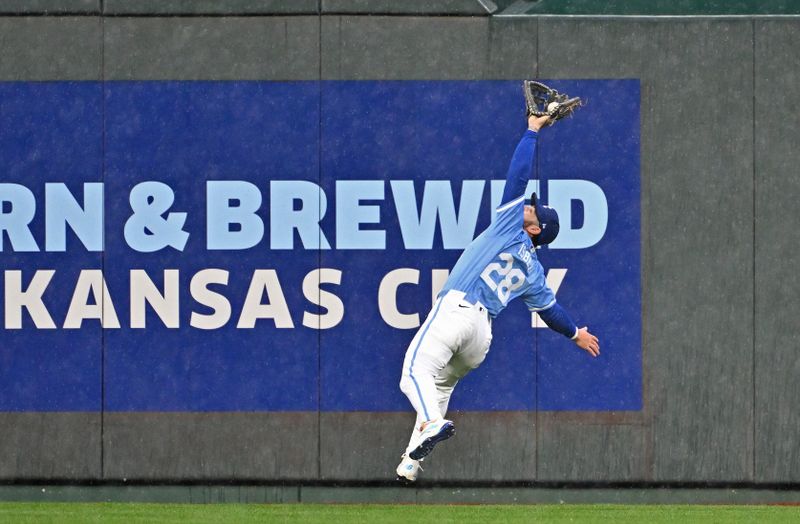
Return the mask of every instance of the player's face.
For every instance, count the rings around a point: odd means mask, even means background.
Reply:
[[[524,208],[524,226],[532,224],[536,225],[538,227],[539,223],[534,206],[526,205]]]

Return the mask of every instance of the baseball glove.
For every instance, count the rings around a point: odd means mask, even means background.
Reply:
[[[552,125],[557,121],[573,114],[574,110],[583,105],[582,100],[578,97],[571,98],[566,94],[562,94],[542,83],[530,80],[525,80],[523,86],[528,116],[549,116],[548,125]]]

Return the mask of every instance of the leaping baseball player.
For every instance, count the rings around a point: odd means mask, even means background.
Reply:
[[[425,321],[421,326],[408,347],[403,364],[400,387],[417,413],[415,425],[403,458],[396,470],[399,481],[412,482],[417,479],[421,462],[437,444],[455,435],[454,423],[445,418],[451,394],[459,380],[482,363],[488,352],[492,337],[491,322],[512,300],[520,296],[530,310],[537,312],[548,327],[574,341],[577,346],[595,358],[600,354],[599,340],[584,327],[579,328],[557,301],[553,292],[546,283],[544,270],[536,256],[536,246],[552,243],[559,231],[559,219],[555,210],[540,203],[534,192],[527,206],[524,193],[532,172],[538,134],[542,128],[570,115],[580,104],[580,98],[569,98],[537,82],[525,81],[524,86],[528,117],[528,128],[517,145],[508,170],[504,192],[493,223],[469,244],[457,262]]]

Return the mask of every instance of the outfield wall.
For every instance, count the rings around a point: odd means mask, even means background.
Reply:
[[[435,480],[800,482],[800,418],[795,407],[800,397],[795,314],[800,310],[794,251],[799,228],[795,202],[800,186],[793,181],[800,149],[795,117],[800,71],[797,60],[799,18],[590,18],[545,17],[300,15],[285,16],[112,16],[0,17],[0,78],[3,82],[161,80],[515,80],[531,76],[552,79],[640,79],[641,87],[642,410],[635,411],[472,411],[453,414],[460,434],[432,456],[425,478]],[[0,479],[150,480],[375,480],[390,477],[412,420],[409,413],[306,411],[282,412],[142,412],[90,410],[70,413],[41,410],[0,413]],[[8,341],[19,334],[5,329],[1,336]],[[96,358],[103,359],[101,334]],[[89,2],[76,2],[71,14]]]

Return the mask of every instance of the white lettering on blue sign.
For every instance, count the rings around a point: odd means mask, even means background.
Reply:
[[[595,183],[585,180],[552,180],[548,182],[549,205],[559,213],[560,231],[556,239],[549,245],[549,249],[585,249],[598,243],[604,236],[608,222],[608,204],[603,190]],[[572,213],[572,201],[578,201],[583,205],[584,218],[582,226],[573,229]]]
[[[269,220],[269,250],[333,249],[322,228],[326,215],[328,197],[324,189],[314,182],[303,180],[272,180],[269,184],[269,210],[262,209],[262,189],[248,181],[206,181],[206,249],[211,250],[245,250],[264,246],[265,220]],[[475,237],[486,182],[482,180],[461,181],[460,199],[456,207],[452,182],[444,180],[425,181],[420,200],[412,180],[393,180],[388,183],[397,217],[396,226],[407,250],[428,250],[434,248],[438,229],[443,249],[464,249]],[[71,245],[79,245],[89,251],[103,251],[103,183],[84,183],[82,205],[64,183],[46,183],[45,188],[45,251],[64,252]],[[339,180],[335,185],[336,216],[327,219],[335,222],[335,249],[386,250],[387,224],[386,180]],[[129,197],[132,212],[124,226],[124,238],[130,248],[139,252],[153,252],[170,247],[182,252],[190,236],[184,229],[190,213],[169,211],[176,197],[172,187],[162,182],[147,181],[134,186]],[[560,233],[549,249],[586,249],[601,241],[607,229],[609,212],[607,199],[601,187],[587,179],[550,180],[547,184],[548,204],[560,214]],[[40,248],[29,226],[36,216],[37,202],[32,190],[20,184],[0,183],[0,251],[9,249],[2,241],[7,237],[12,251],[35,252]],[[496,209],[502,194],[504,180],[491,180],[489,206]],[[575,225],[572,214],[574,202],[583,208],[583,221]],[[539,190],[538,181],[530,181],[526,194]],[[68,230],[72,231],[78,242],[68,244]]]
[[[3,240],[4,236],[8,236],[13,250],[17,252],[38,252],[39,248],[28,226],[35,216],[36,208],[36,200],[32,191],[23,185],[12,183],[0,183],[0,251],[4,249]]]
[[[296,230],[305,249],[330,249],[330,245],[319,225],[326,212],[327,206],[326,194],[319,185],[309,181],[298,181],[274,180],[270,183],[270,249],[294,249],[294,233]]]
[[[158,251],[169,246],[182,252],[190,235],[182,229],[187,218],[187,212],[167,212],[173,204],[175,196],[171,187],[165,183],[154,181],[148,181],[137,184],[131,191],[129,198],[130,205],[133,213],[126,222],[124,229],[124,234],[127,244],[136,251],[148,253]],[[162,217],[166,212],[166,218]]]
[[[83,191],[84,205],[80,205],[64,183],[46,183],[45,188],[45,245],[46,251],[57,252],[67,251],[67,239],[66,230],[68,225],[88,251],[98,252],[103,250],[103,183],[83,183]]]
[[[206,186],[207,250],[239,250],[251,248],[262,241],[264,233],[264,225],[262,220],[257,214],[262,202],[262,196],[257,186],[249,182],[243,181],[208,181]]]
[[[442,241],[444,249],[464,249],[474,238],[485,180],[469,180],[463,181],[458,215],[456,214],[452,189],[450,181],[440,180],[425,182],[422,201],[421,212],[417,213],[418,206],[414,188],[414,182],[410,180],[398,180],[390,182],[392,190],[400,228],[406,249],[432,249],[437,219],[441,226]]]
[[[380,206],[373,204],[364,204],[363,201],[383,201],[384,195],[385,181],[361,180],[348,181],[338,180],[336,184],[336,249],[345,249],[381,250],[386,248],[386,232],[380,229],[364,230],[360,228],[361,224],[378,224],[381,219]]]

